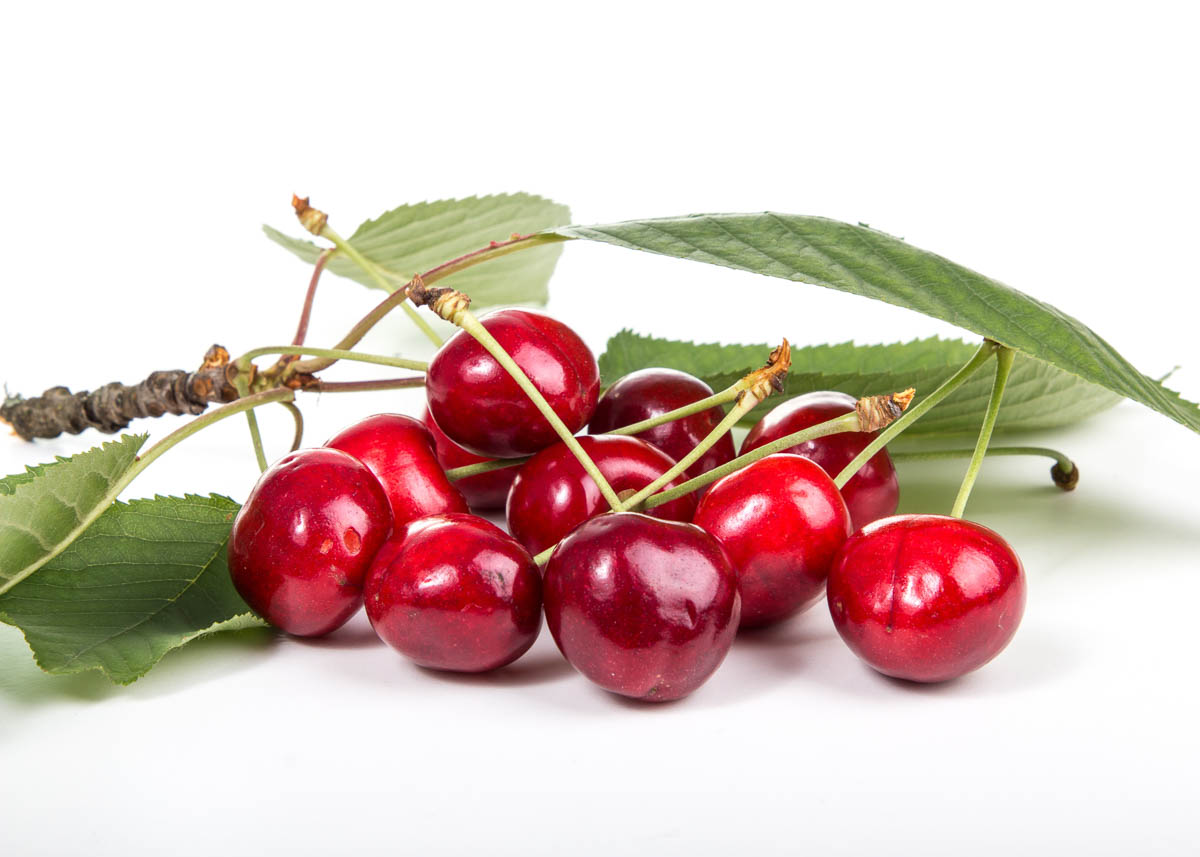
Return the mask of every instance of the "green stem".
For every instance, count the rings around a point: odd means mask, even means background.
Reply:
[[[305,392],[326,393],[344,393],[393,390],[420,387],[425,385],[424,375],[420,377],[342,382],[334,382],[320,381],[304,387]]]
[[[246,411],[246,417],[250,432],[253,446],[257,462],[261,473],[266,471],[268,464],[260,431],[256,415],[253,409]]]
[[[293,452],[299,449],[303,441],[304,429],[304,422],[303,415],[299,408],[292,402],[281,402],[282,406],[289,411],[293,418],[294,422],[294,432],[292,445],[289,451]]]
[[[975,449],[951,512],[951,517],[962,518],[972,490],[982,465],[999,412],[1008,379],[1016,353],[1011,349],[998,345],[996,370],[991,394]]]
[[[453,481],[493,471],[521,465],[528,461],[528,457],[509,459],[497,459],[485,461],[446,470],[446,476]]]
[[[249,351],[239,357],[235,362],[241,367],[258,357],[271,354],[298,354],[311,355],[328,359],[328,366],[339,360],[345,360],[422,371],[427,371],[429,363],[409,359],[338,349],[319,348],[306,346],[266,346]]]
[[[522,369],[479,321],[470,310],[464,310],[456,316],[456,324],[477,340],[513,378],[575,456],[588,474],[593,480],[613,511],[621,511],[621,502],[607,480],[571,432]]]
[[[386,279],[379,268],[345,240],[334,230],[326,224],[320,235],[333,242],[338,249],[343,252],[373,279],[384,291],[391,292],[396,291],[395,285]],[[400,304],[410,319],[414,322],[436,347],[440,347],[443,341],[439,335],[417,310],[405,301]]]
[[[1062,471],[1069,474],[1075,469],[1075,464],[1068,456],[1061,452],[1050,448],[1030,446],[1011,446],[1001,447],[989,446],[986,452],[986,456],[1038,456],[1054,459]],[[891,458],[895,461],[922,461],[965,458],[973,456],[974,448],[949,449],[918,451],[890,451]]]
[[[804,442],[829,435],[861,430],[857,414],[852,412],[788,435],[743,454],[722,465],[677,486],[647,498],[642,506],[647,509],[659,506],[715,481],[771,454],[784,451],[791,447]]]
[[[761,401],[754,395],[747,393],[742,401],[737,404],[709,434],[704,438],[686,455],[659,477],[622,503],[622,510],[636,509],[638,505],[682,474],[697,461],[722,437],[726,434],[750,411]]]
[[[684,418],[707,410],[715,406],[720,406],[734,400],[746,387],[739,381],[738,383],[708,397],[657,416],[611,430],[607,434],[634,435],[660,425]]]
[[[878,434],[874,440],[840,472],[834,480],[839,490],[877,453],[905,429],[948,396],[992,356],[998,345],[991,340],[985,340],[969,361],[932,393],[908,408],[902,416]]]

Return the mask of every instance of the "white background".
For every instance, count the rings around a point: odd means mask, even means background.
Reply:
[[[866,222],[999,278],[1083,318],[1149,375],[1182,365],[1171,385],[1200,400],[1200,347],[1196,347],[1198,203],[1195,25],[1184,4],[974,5],[578,4],[415,5],[411,4],[28,4],[6,10],[0,38],[0,232],[4,240],[0,378],[15,392],[136,380],[155,368],[193,367],[213,340],[236,352],[290,338],[308,271],[259,233],[264,221],[294,233],[289,194],[309,194],[342,232],[400,202],[526,189],[570,204],[578,223],[706,211],[782,210]],[[722,670],[687,702],[656,708],[627,704],[594,688],[563,664],[546,633],[523,662],[490,677],[458,678],[418,671],[376,641],[362,617],[326,641],[302,642],[255,632],[193,643],[129,688],[114,688],[99,674],[52,678],[37,671],[18,631],[0,627],[0,821],[6,854],[259,853],[564,854],[989,853],[1194,854],[1200,703],[1196,682],[1200,437],[1129,403],[1050,440],[1078,459],[1084,479],[1073,496],[1050,488],[1042,460],[989,462],[968,512],[1012,541],[1030,573],[1028,614],[1010,649],[983,671],[942,687],[913,687],[874,676],[844,648],[820,607],[773,632],[739,640]],[[890,341],[956,330],[912,313],[832,292],[598,246],[568,245],[559,264],[550,309],[599,348],[619,327],[698,340]],[[242,498],[257,475],[243,421],[231,420],[165,458],[128,495],[218,491]],[[332,276],[324,282],[309,343],[329,344],[379,296]],[[397,396],[305,399],[313,443],[367,412],[419,405]],[[948,511],[962,464],[904,467],[904,511]],[[0,440],[2,472],[87,448],[98,436],[29,444]],[[429,345],[398,317],[365,343],[376,350],[423,357]],[[275,455],[291,431],[283,411],[262,416]],[[159,438],[177,421],[138,425]]]

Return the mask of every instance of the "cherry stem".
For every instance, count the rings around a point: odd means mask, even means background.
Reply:
[[[313,384],[309,384],[304,387],[304,392],[329,393],[349,393],[375,391],[383,391],[408,388],[423,387],[425,383],[424,375],[420,377],[342,382],[319,381]]]
[[[935,390],[916,404],[910,407],[894,422],[889,425],[848,464],[840,472],[834,480],[836,486],[840,489],[877,453],[918,419],[956,390],[962,383],[991,357],[999,346],[993,340],[985,340],[967,363]]]
[[[618,511],[636,509],[640,503],[653,495],[684,472],[703,456],[717,441],[725,435],[748,413],[759,404],[761,399],[747,392],[714,429],[704,438],[686,455],[659,477],[626,500]]]
[[[990,445],[986,452],[986,456],[1039,456],[1053,459],[1056,463],[1051,470],[1055,483],[1065,490],[1072,490],[1077,480],[1077,467],[1072,459],[1060,451],[1045,447],[1023,446],[997,447]],[[962,448],[921,451],[891,451],[891,457],[896,461],[917,461],[962,458],[971,457],[974,453],[974,448]]]
[[[452,481],[498,470],[521,465],[528,461],[529,457],[508,459],[494,459],[450,469],[446,471],[446,476]]]
[[[668,490],[655,494],[644,501],[643,506],[647,509],[659,506],[715,481],[771,454],[784,451],[793,446],[814,439],[844,432],[856,432],[861,430],[857,412],[852,412],[785,436],[741,455],[724,464]]]
[[[334,230],[326,224],[321,230],[320,235],[334,243],[337,248],[343,252],[386,292],[397,292],[395,284],[387,280],[378,266],[366,258],[355,248],[346,241]],[[437,348],[442,345],[442,338],[415,309],[406,302],[402,302],[401,305],[409,317]],[[405,293],[402,288],[399,293]]]
[[[249,428],[253,447],[260,472],[265,472],[268,466],[268,464],[261,435],[258,424],[256,415],[254,410],[248,410],[246,413],[246,418]]]
[[[307,291],[296,333],[292,345],[303,345],[306,339],[314,301],[321,274],[329,258],[337,252],[333,247],[321,252],[316,261]]]
[[[535,387],[523,370],[468,308],[454,314],[453,322],[476,339],[509,374],[539,411],[546,419],[595,483],[613,511],[621,511],[622,503],[609,483],[573,434],[562,421],[539,390]]]
[[[252,360],[258,357],[271,354],[300,354],[311,355],[327,359],[329,366],[339,360],[345,360],[408,369],[425,372],[428,368],[428,363],[399,357],[392,357],[363,352],[302,346],[267,346],[248,351],[235,361],[241,367],[245,366]],[[297,370],[301,363],[292,364],[293,370]]]
[[[951,517],[962,518],[972,490],[982,465],[993,432],[1015,356],[1015,352],[1007,347],[996,345],[996,370],[988,405],[973,454],[951,512]]]
[[[293,417],[295,428],[292,445],[289,451],[293,452],[299,449],[302,443],[304,432],[304,420],[303,415],[299,408],[292,402],[282,402],[281,404]]]

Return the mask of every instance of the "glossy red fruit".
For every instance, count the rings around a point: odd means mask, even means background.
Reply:
[[[342,431],[326,443],[327,447],[338,449],[355,457],[368,467],[382,485],[391,505],[394,525],[397,529],[412,520],[433,514],[468,511],[466,500],[446,476],[436,456],[434,438],[424,424],[414,418],[399,414],[380,414],[369,417]]]
[[[455,480],[452,484],[460,491],[471,508],[483,510],[504,508],[510,488],[519,468],[514,466]],[[476,455],[462,448],[449,439],[436,423],[426,407],[421,419],[435,440],[437,459],[445,471],[455,468],[490,460],[485,457]]]
[[[633,372],[616,381],[599,400],[589,425],[589,433],[595,435],[603,434],[631,424],[656,417],[711,396],[714,392],[705,382],[684,372],[663,368],[650,368]],[[683,458],[718,425],[725,415],[718,405],[708,410],[646,430],[635,435],[662,450],[677,461]],[[688,478],[694,478],[736,457],[731,435],[726,434],[686,471]],[[707,486],[696,493],[698,497],[707,491]]]
[[[228,563],[234,586],[254,611],[275,626],[298,636],[318,636],[331,632],[346,622],[362,604],[362,582],[373,557],[387,538],[391,527],[391,515],[386,496],[377,479],[360,461],[337,449],[305,449],[285,456],[262,475],[235,519],[228,547]]]
[[[559,440],[557,434],[509,374],[471,335],[461,330],[444,344],[431,361],[426,378],[427,403],[436,422],[449,438],[467,450],[491,458],[529,456]],[[593,413],[599,393],[599,370],[593,353],[573,330],[552,318],[528,311],[511,309],[490,313],[479,320],[527,375],[572,433],[584,427]]]
[[[697,527],[630,512],[597,516],[578,527],[554,550],[545,571],[544,594],[547,624],[560,650],[571,664],[592,681],[609,691],[647,701],[669,701],[689,695],[709,678],[727,654],[738,627],[740,607],[736,574],[720,542]]]
[[[799,396],[775,407],[753,427],[743,442],[740,450],[742,454],[793,433],[854,411],[856,401],[851,395],[835,392],[814,392]],[[880,450],[842,489],[856,531],[874,520],[896,513],[899,497],[899,484],[894,466],[886,450]],[[833,478],[874,439],[876,433],[858,432],[845,432],[809,441],[790,447],[786,451],[814,460]]]
[[[426,517],[407,524],[379,552],[366,579],[365,594],[367,615],[380,638],[422,667],[463,672],[481,672],[501,667],[519,658],[534,643],[541,626],[542,584],[540,573],[529,554],[507,534],[488,521],[469,514],[455,513]]]
[[[534,555],[553,546],[584,520],[611,509],[595,483],[565,444],[559,443],[533,457],[519,469],[507,502],[507,518],[510,532]],[[617,493],[640,490],[670,469],[676,463],[665,453],[640,439],[610,435],[579,438],[581,445]],[[696,509],[695,495],[689,494],[650,510],[649,515],[666,520],[690,521]],[[683,480],[675,480],[668,484],[673,487]]]
[[[828,603],[837,630],[848,645],[866,664],[887,675],[919,682],[937,682],[955,678],[986,664],[1009,643],[1022,617],[1026,596],[1026,582],[1022,565],[1010,546],[994,531],[974,523],[937,515],[904,515],[880,520],[852,536],[845,544],[831,571],[828,584]]]
[[[693,521],[721,541],[738,573],[742,597],[742,627],[758,627],[781,621],[807,608],[821,596],[833,560],[851,532],[849,515],[844,501],[829,476],[814,462],[796,455],[777,452],[717,481],[701,502]]]

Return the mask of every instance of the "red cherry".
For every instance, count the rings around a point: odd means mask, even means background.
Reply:
[[[835,392],[814,392],[799,396],[775,407],[753,427],[743,442],[740,450],[742,454],[787,435],[854,411],[856,401],[851,395]],[[899,497],[899,486],[894,466],[886,450],[881,450],[864,465],[842,490],[856,530],[875,520],[896,513]],[[845,432],[809,441],[790,447],[786,451],[814,460],[833,478],[874,439],[876,433],[860,432]]]
[[[871,667],[887,675],[919,682],[937,682],[955,678],[986,664],[1010,642],[1022,616],[1027,593],[1023,567],[1010,546],[996,532],[975,523],[938,515],[903,515],[877,521],[849,538],[834,564],[828,583],[828,602],[836,628],[850,648]]]
[[[595,435],[603,434],[624,426],[659,416],[713,395],[711,387],[696,377],[677,370],[662,368],[650,368],[633,372],[616,381],[601,397],[589,425],[589,433]],[[719,425],[725,414],[718,405],[697,414],[657,426],[634,435],[661,449],[678,462]],[[688,478],[693,478],[735,458],[734,444],[731,435],[726,434],[686,471]],[[703,496],[707,487],[697,490],[697,497]]]
[[[554,545],[582,522],[609,509],[597,486],[570,450],[561,442],[538,454],[521,466],[512,487],[507,504],[507,519],[510,532],[534,555]],[[637,438],[608,435],[579,438],[580,444],[616,492],[641,490],[676,464],[666,453]],[[652,509],[649,514],[665,520],[690,521],[696,506],[694,495],[689,494]],[[682,480],[673,480],[668,487],[676,486]]]
[[[693,521],[721,542],[738,572],[742,598],[742,627],[756,627],[778,622],[812,605],[822,594],[831,564],[851,531],[847,506],[831,479],[816,463],[796,455],[777,452],[717,481],[700,504]]]
[[[454,442],[472,452],[492,458],[531,455],[559,440],[557,434],[504,368],[469,334],[461,330],[446,342],[432,359],[425,381],[429,408],[438,425]],[[511,309],[493,312],[479,319],[483,325],[518,364],[572,433],[581,429],[592,415],[599,392],[599,370],[593,353],[573,330],[552,318],[528,311]]]
[[[603,514],[580,525],[553,551],[545,572],[544,594],[547,625],[566,659],[589,679],[609,691],[647,701],[666,701],[682,698],[701,686],[723,661],[737,630],[740,608],[736,574],[718,540],[691,524],[662,521],[640,513]]]
[[[542,580],[533,559],[513,538],[486,520],[468,514],[454,513],[427,517],[408,523],[380,550],[368,574],[365,587],[366,613],[380,638],[422,667],[465,672],[482,672],[510,664],[528,650],[537,637],[541,624]]]
[[[434,514],[449,512],[466,512],[468,507],[462,495],[446,476],[436,456],[433,436],[420,421],[401,414],[379,414],[365,419],[342,431],[326,443],[327,447],[338,449],[355,457],[369,468],[382,485],[391,505],[396,529],[412,520]]]
[[[321,448],[301,450],[283,457],[262,475],[234,520],[228,548],[228,563],[234,586],[255,612],[287,633],[303,636],[318,636],[331,632],[346,622],[361,607],[363,579],[374,555],[388,537],[392,518],[382,486],[365,465],[342,451]]]
[[[463,496],[472,509],[504,509],[509,490],[519,468],[514,466],[455,480],[452,484]],[[449,439],[436,423],[427,408],[423,411],[422,420],[435,440],[437,458],[442,467],[447,470],[489,460],[485,457],[478,456],[462,448]]]

